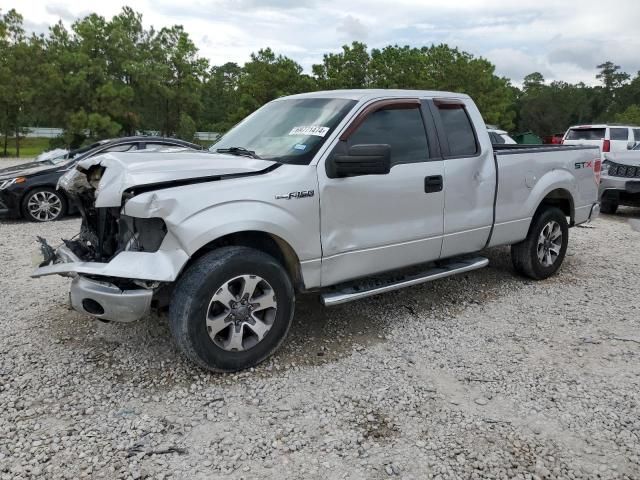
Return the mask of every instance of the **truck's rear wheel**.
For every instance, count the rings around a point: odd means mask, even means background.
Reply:
[[[525,240],[511,246],[512,262],[516,271],[525,276],[538,280],[547,278],[555,274],[560,267],[564,259],[568,243],[568,225],[565,215],[559,208],[550,207],[537,213],[533,220],[528,234]]]
[[[215,250],[198,259],[182,276],[174,291],[170,307],[170,328],[180,350],[191,360],[208,370],[224,372],[235,371],[256,365],[272,354],[285,338],[293,318],[295,295],[291,280],[282,265],[269,255],[251,248],[231,246]]]

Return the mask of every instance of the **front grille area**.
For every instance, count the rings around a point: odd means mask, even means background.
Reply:
[[[631,166],[619,164],[612,162],[608,162],[609,166],[608,175],[610,176],[630,178],[640,178],[640,166]]]

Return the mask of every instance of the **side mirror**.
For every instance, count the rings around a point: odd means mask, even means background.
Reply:
[[[361,144],[350,147],[346,155],[342,154],[335,154],[328,160],[326,169],[328,178],[339,178],[364,175],[376,175],[389,174],[391,167],[391,147],[387,144]]]
[[[633,150],[637,144],[635,141],[629,141],[627,145],[627,150]]]

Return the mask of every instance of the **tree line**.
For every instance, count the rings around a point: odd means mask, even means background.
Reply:
[[[9,138],[19,137],[26,125],[64,127],[64,136],[52,142],[74,147],[88,140],[133,134],[137,131],[155,131],[191,140],[197,130],[224,132],[245,116],[267,102],[280,96],[315,90],[354,88],[398,88],[442,90],[467,93],[473,97],[487,122],[509,131],[531,131],[543,135],[564,131],[570,124],[601,121],[640,122],[640,74],[633,78],[610,61],[598,65],[597,86],[556,81],[547,83],[538,71],[527,75],[520,89],[510,79],[497,75],[492,62],[444,44],[419,47],[391,45],[376,50],[358,41],[344,47],[337,53],[327,53],[308,75],[296,61],[266,48],[252,54],[244,66],[232,62],[214,66],[200,55],[196,46],[182,26],[165,27],[159,30],[144,27],[140,13],[126,7],[110,20],[94,13],[77,20],[68,28],[61,22],[51,26],[46,34],[26,33],[23,16],[14,10],[0,14],[0,127],[6,147]]]

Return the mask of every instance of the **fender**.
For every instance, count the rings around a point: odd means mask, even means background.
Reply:
[[[496,223],[488,246],[509,245],[520,241],[525,238],[529,230],[533,216],[547,195],[555,190],[562,190],[567,192],[572,206],[572,215],[577,186],[576,178],[566,169],[554,169],[543,174],[541,178],[537,180],[530,190],[526,187],[524,174],[511,175],[509,182],[523,182],[517,191],[518,197],[501,197],[500,184],[498,190],[498,197],[496,205]],[[514,191],[506,187],[507,194]]]
[[[524,207],[528,217],[533,217],[543,200],[554,190],[563,190],[568,192],[571,205],[571,212],[570,216],[573,218],[575,205],[574,200],[577,194],[577,181],[576,177],[566,170],[558,170],[547,171],[538,181],[532,190]]]
[[[305,166],[292,166],[284,165],[266,175],[241,177],[220,182],[194,184],[142,193],[127,201],[122,212],[126,215],[142,218],[158,217],[163,219],[169,233],[165,240],[171,239],[176,245],[161,245],[160,251],[178,247],[188,257],[192,256],[207,244],[230,234],[251,231],[263,232],[279,238],[291,247],[300,261],[305,285],[311,287],[319,283],[319,270],[321,254],[319,216],[319,197],[314,193],[316,188],[316,169]],[[293,191],[297,195],[282,195]],[[315,272],[316,266],[318,270],[317,281]]]

